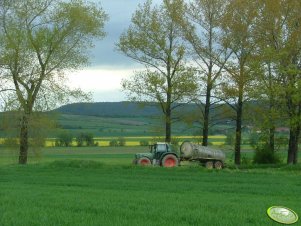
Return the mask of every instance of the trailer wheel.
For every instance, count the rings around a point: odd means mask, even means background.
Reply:
[[[223,163],[220,161],[216,161],[214,164],[214,168],[218,169],[222,169],[223,167]]]
[[[143,166],[147,166],[151,165],[151,163],[150,159],[149,159],[146,157],[141,157],[141,158],[137,160],[137,165]]]
[[[208,169],[213,169],[213,167],[214,165],[212,161],[208,161],[205,163],[205,167]]]
[[[162,166],[165,167],[174,167],[178,166],[179,162],[177,157],[175,155],[169,154],[165,156],[164,156],[161,162]]]

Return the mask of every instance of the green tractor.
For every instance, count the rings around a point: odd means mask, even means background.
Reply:
[[[216,169],[222,169],[224,166],[224,162],[226,158],[225,154],[223,151],[215,149],[209,147],[205,147],[198,144],[195,144],[189,141],[184,141],[180,147],[180,155],[175,152],[170,144],[162,142],[155,143],[154,145],[150,145],[150,153],[137,153],[133,161],[134,164],[139,165],[145,166],[152,165],[156,165],[166,167],[175,167],[179,165],[181,161],[197,162],[209,169],[215,168]]]
[[[175,167],[179,165],[179,158],[177,153],[175,152],[170,144],[161,142],[158,142],[153,145],[149,145],[150,151],[149,153],[139,153],[135,154],[135,159],[133,160],[133,164],[144,166],[152,165],[156,165],[166,167]]]

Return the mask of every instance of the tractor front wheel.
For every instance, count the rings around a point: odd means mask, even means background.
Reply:
[[[178,158],[175,155],[169,154],[165,156],[164,156],[161,162],[161,165],[164,167],[174,167],[178,166],[179,162]]]
[[[147,166],[151,165],[151,163],[150,159],[147,158],[147,157],[143,157],[137,160],[137,165],[143,166]]]

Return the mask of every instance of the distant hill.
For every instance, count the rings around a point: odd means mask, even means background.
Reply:
[[[142,117],[157,116],[161,114],[161,110],[159,109],[157,104],[153,103],[146,103],[144,104],[132,102],[97,102],[95,103],[77,103],[65,105],[58,108],[54,111],[64,114],[80,115],[84,115],[104,117],[138,117],[138,116]]]

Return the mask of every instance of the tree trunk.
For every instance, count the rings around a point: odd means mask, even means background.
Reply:
[[[273,114],[275,106],[274,88],[274,80],[272,72],[271,64],[272,63],[268,62],[268,87],[269,93],[268,98],[269,96],[269,111],[268,115],[269,119],[269,127],[270,125],[269,132],[269,144],[270,152],[271,150],[274,154],[275,148],[275,124],[273,116]]]
[[[243,106],[242,95],[240,95],[238,101],[236,116],[236,131],[235,148],[235,163],[236,165],[240,165],[241,161],[241,142],[242,124],[242,112]]]
[[[166,115],[166,123],[165,128],[166,126],[166,131],[165,142],[170,143],[171,141],[171,124],[170,115],[168,115],[170,116]]]
[[[288,155],[287,160],[287,164],[297,164],[298,162],[298,146],[300,131],[300,126],[296,127],[292,127],[290,130],[289,140]]]
[[[202,145],[204,146],[208,146],[208,142],[209,128],[209,124],[210,108],[211,102],[210,104],[211,94],[211,85],[209,84],[207,85],[206,96],[206,100],[204,112],[204,116],[203,131],[203,136]]]
[[[269,130],[269,145],[270,151],[274,152],[275,150],[275,126],[271,126]]]
[[[29,116],[30,115],[25,113],[21,119],[20,137],[20,145],[19,160],[19,164],[25,164],[27,163],[28,151],[28,130]]]
[[[168,77],[167,82],[168,86],[167,95],[166,105],[165,112],[165,129],[166,131],[165,142],[170,143],[171,141],[171,108],[171,94],[172,92],[171,81],[170,77]]]
[[[165,142],[170,143],[171,141],[171,108],[170,97],[171,96],[167,95],[168,96],[167,100],[165,117],[165,132],[166,130],[165,137]]]

